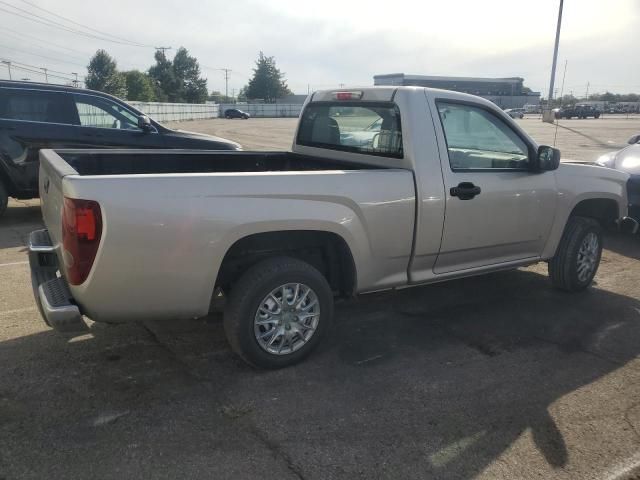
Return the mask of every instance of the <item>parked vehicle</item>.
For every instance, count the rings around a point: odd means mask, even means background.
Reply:
[[[630,174],[630,178],[627,185],[628,189],[629,215],[640,221],[640,134],[636,134],[628,140],[628,146],[618,151],[611,152],[601,156],[596,162],[599,165],[615,169]]]
[[[582,119],[585,119],[589,117],[598,118],[600,117],[600,111],[590,105],[576,105],[574,106],[566,106],[562,107],[556,111],[556,118],[560,119],[564,118],[566,119],[570,119],[574,117]]]
[[[47,323],[58,329],[77,329],[83,326],[82,314],[96,321],[121,322],[150,319],[184,319],[203,316],[224,306],[224,326],[232,348],[246,361],[259,367],[278,368],[298,362],[315,348],[332,323],[334,297],[432,283],[548,261],[552,285],[570,292],[588,288],[597,270],[602,249],[602,228],[613,224],[632,229],[638,225],[627,217],[626,174],[592,165],[560,164],[560,151],[548,146],[539,146],[513,120],[490,101],[462,93],[411,87],[375,87],[354,91],[318,91],[304,105],[291,152],[214,152],[42,150],[40,186],[45,229],[31,233],[29,250],[35,298]],[[381,129],[362,145],[343,144],[343,134],[364,131],[378,120]]]
[[[506,113],[512,118],[516,118],[520,119],[524,118],[525,110],[522,108],[514,108],[510,109],[506,109],[505,112]]]
[[[225,110],[224,114],[226,119],[235,119],[233,118],[245,119],[245,120],[250,118],[250,114],[248,113],[238,109],[232,108],[233,109],[229,109]]]
[[[38,197],[38,153],[41,148],[140,148],[219,149],[228,150],[241,148],[237,143],[206,135],[168,129],[125,102],[104,93],[72,87],[26,82],[0,81],[0,215],[5,211],[8,197],[23,199]]]

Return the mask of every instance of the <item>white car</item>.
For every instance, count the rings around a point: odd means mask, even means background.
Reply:
[[[505,112],[507,114],[512,118],[518,118],[520,119],[524,118],[525,110],[521,108],[515,108],[511,109],[506,109]]]

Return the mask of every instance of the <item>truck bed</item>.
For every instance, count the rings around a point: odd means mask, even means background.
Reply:
[[[378,169],[382,167],[310,157],[289,152],[203,151],[135,150],[61,150],[57,152],[79,175],[120,175],[145,174],[202,173],[247,172],[305,171]]]
[[[187,318],[205,315],[208,311],[219,267],[229,249],[238,241],[254,234],[289,231],[328,232],[346,241],[358,267],[357,289],[361,292],[407,282],[407,267],[412,249],[415,212],[415,189],[412,171],[307,157],[286,152],[196,152],[111,150],[107,151],[53,150],[41,150],[40,189],[44,221],[61,266],[65,260],[60,247],[62,240],[62,211],[65,198],[90,200],[99,203],[102,216],[102,236],[92,271],[84,284],[69,287],[82,313],[95,320],[118,321],[151,318]]]

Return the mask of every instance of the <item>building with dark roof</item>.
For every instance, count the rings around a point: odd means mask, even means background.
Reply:
[[[540,92],[533,92],[523,85],[524,79],[520,77],[494,78],[442,76],[410,75],[402,73],[374,75],[374,85],[380,85],[417,86],[450,90],[477,95],[488,99],[503,108],[520,108],[527,104],[539,105],[540,101]]]

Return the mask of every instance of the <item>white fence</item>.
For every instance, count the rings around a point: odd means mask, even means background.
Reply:
[[[281,104],[276,103],[272,104],[219,104],[219,113],[221,117],[224,117],[224,112],[230,108],[237,108],[248,113],[253,117],[266,117],[270,118],[281,117],[298,117],[302,108],[302,104]]]
[[[129,104],[156,120],[160,122],[193,120],[215,118],[219,116],[219,105],[213,103],[199,104],[148,102],[130,101]]]

